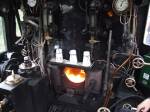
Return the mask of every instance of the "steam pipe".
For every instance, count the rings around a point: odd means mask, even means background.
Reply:
[[[89,31],[92,37],[93,35],[95,37],[97,25],[97,16],[98,10],[100,6],[100,2],[96,0],[93,0],[90,5],[89,14]]]
[[[111,48],[112,34],[112,30],[110,30],[109,33],[108,47],[108,51],[107,58],[106,70],[104,80],[103,93],[104,97],[106,94],[106,93],[108,86],[109,73],[110,69],[110,62]]]
[[[97,15],[99,11],[98,10],[100,7],[100,2],[97,0],[92,0],[91,4],[90,2],[89,16],[89,22],[88,20],[89,24],[89,31],[91,38],[89,41],[89,42],[91,45],[91,60],[93,60],[93,56],[94,44],[100,41],[95,40],[96,36],[97,38]]]

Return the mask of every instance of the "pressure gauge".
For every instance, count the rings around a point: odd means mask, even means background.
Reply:
[[[114,12],[118,14],[122,14],[126,12],[127,12],[130,7],[130,0],[114,0],[112,5]]]
[[[27,4],[31,7],[34,7],[36,5],[37,1],[35,0],[28,0]]]

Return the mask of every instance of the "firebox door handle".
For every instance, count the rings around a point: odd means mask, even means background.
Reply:
[[[95,86],[96,84],[96,80],[92,79],[94,80],[90,80],[89,85],[87,88],[87,89],[83,98],[83,102],[87,99],[91,92]]]

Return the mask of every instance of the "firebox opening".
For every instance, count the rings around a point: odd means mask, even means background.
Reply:
[[[64,72],[66,76],[69,80],[70,81],[74,83],[83,83],[85,80],[87,75],[85,71],[84,70],[79,68],[65,67],[64,70]]]

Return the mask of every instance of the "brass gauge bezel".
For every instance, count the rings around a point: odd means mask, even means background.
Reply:
[[[117,2],[120,0],[114,0],[112,4],[112,8],[114,12],[118,15],[123,15],[127,13],[130,9],[131,5],[131,0],[126,0],[128,1],[128,5],[127,8],[126,8],[123,10],[122,11],[117,9],[116,4],[117,6]]]

